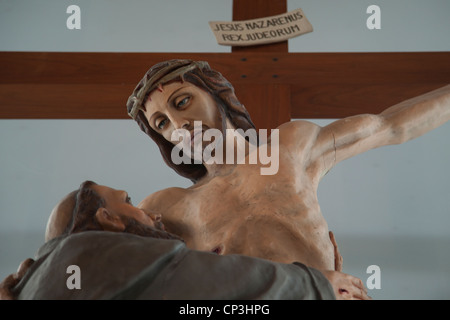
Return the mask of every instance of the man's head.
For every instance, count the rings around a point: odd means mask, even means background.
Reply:
[[[70,222],[72,218],[73,212],[76,202],[76,198],[78,190],[74,190],[63,198],[54,208],[51,213],[47,223],[45,237],[45,241],[48,241],[63,234],[65,230]]]
[[[160,219],[160,215],[148,213],[132,205],[131,200],[127,192],[110,188],[105,186],[99,185],[91,181],[84,181],[78,190],[72,192],[61,201],[53,210],[47,225],[46,236],[46,241],[63,234],[69,234],[92,230],[100,230],[118,232],[126,232],[142,236],[146,236],[169,239],[182,239],[166,232]]]
[[[187,60],[169,60],[155,65],[146,73],[129,98],[127,104],[127,110],[130,116],[137,121],[141,129],[156,142],[166,163],[179,174],[196,182],[207,173],[203,164],[174,164],[171,158],[171,154],[174,144],[165,138],[163,134],[154,128],[156,123],[152,122],[153,110],[146,110],[152,106],[151,93],[164,90],[164,86],[174,83],[180,87],[187,83],[210,96],[208,100],[213,102],[208,108],[212,107],[217,109],[220,119],[216,120],[222,125],[218,129],[225,132],[227,120],[234,128],[246,130],[255,128],[246,109],[238,100],[235,95],[233,86],[218,72],[211,69],[208,63],[202,61],[198,62]],[[167,109],[178,106],[171,104],[167,100]],[[192,126],[194,121],[203,119],[187,119]],[[175,101],[178,104],[183,101]]]

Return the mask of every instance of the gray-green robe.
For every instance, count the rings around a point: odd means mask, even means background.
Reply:
[[[222,256],[212,253],[190,250],[181,241],[142,237],[131,234],[95,231],[90,231],[53,239],[42,246],[38,251],[35,262],[14,291],[18,295],[18,299],[185,299],[310,299],[335,299],[333,290],[327,279],[319,271],[300,264],[282,264],[240,255],[230,255]],[[67,268],[72,265],[79,266],[79,272]],[[81,288],[68,289],[78,282]]]

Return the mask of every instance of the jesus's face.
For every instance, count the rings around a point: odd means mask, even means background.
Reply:
[[[180,129],[188,130],[191,134],[191,139],[193,142],[194,134],[194,121],[201,121],[202,125],[202,132],[208,129],[222,129],[222,121],[220,113],[215,101],[209,93],[188,82],[172,82],[157,89],[151,92],[145,104],[145,109],[144,114],[151,128],[163,136],[167,141],[171,141],[172,134],[175,130]]]

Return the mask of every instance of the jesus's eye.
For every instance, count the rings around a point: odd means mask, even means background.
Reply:
[[[162,130],[168,121],[168,119],[164,119],[156,123],[158,129]]]
[[[186,97],[184,98],[176,104],[177,108],[181,108],[183,107],[189,102],[190,98],[191,97]]]

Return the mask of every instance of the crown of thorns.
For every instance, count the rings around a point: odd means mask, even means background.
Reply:
[[[168,82],[178,77],[182,77],[184,74],[197,68],[201,69],[205,67],[209,67],[208,63],[204,61],[193,61],[186,65],[186,61],[179,61],[174,64],[170,64],[163,68],[159,70],[149,79],[145,83],[145,85],[131,95],[128,99],[127,105],[131,105],[132,106],[128,114],[132,118],[135,120],[139,112],[140,111],[144,111],[143,106],[144,100],[147,94],[155,89],[159,86]]]

